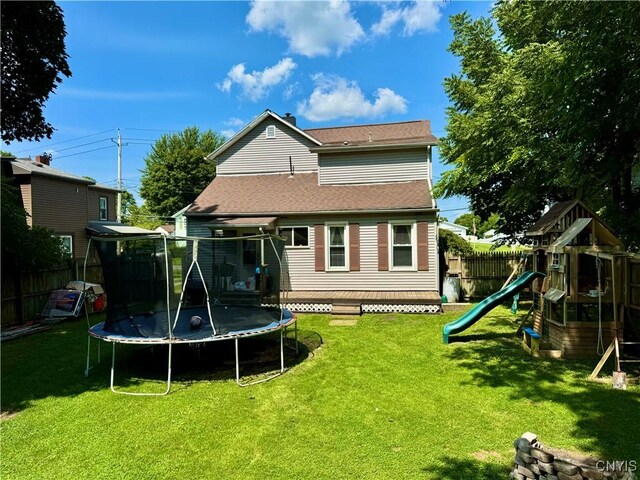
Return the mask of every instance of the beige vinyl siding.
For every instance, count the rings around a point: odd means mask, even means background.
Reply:
[[[430,168],[428,160],[428,152],[426,147],[419,149],[411,149],[369,152],[332,153],[319,154],[319,184],[351,184],[397,182],[428,179]]]
[[[289,156],[291,156],[295,172],[316,171],[318,167],[317,162],[317,154],[309,152],[309,148],[316,145],[308,139],[272,118],[267,118],[245,135],[217,158],[217,175],[290,172]],[[275,126],[276,132],[276,139],[266,139],[266,126]]]
[[[47,177],[32,175],[31,179],[32,199],[32,220],[34,225],[50,228],[59,235],[73,235],[73,256],[77,258],[84,258],[87,244],[87,235],[86,230],[87,220],[87,203],[88,189],[86,184],[78,183]]]
[[[33,226],[32,215],[33,214],[32,209],[32,200],[31,195],[32,189],[30,184],[21,184],[20,189],[24,208],[28,214],[26,219],[28,226]]]
[[[360,271],[344,272],[315,272],[315,238],[313,225],[338,220],[338,217],[326,218],[289,218],[279,220],[278,226],[310,226],[309,248],[287,248],[287,255],[290,280],[292,290],[360,290],[371,291],[438,290],[438,266],[435,216],[425,214],[418,216],[401,215],[390,217],[374,216],[348,217],[349,223],[360,223]],[[378,271],[377,223],[404,219],[429,222],[428,227],[429,255],[429,271]]]

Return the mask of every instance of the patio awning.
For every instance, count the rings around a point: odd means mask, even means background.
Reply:
[[[158,233],[151,230],[138,227],[126,225],[117,222],[105,221],[89,221],[86,228],[89,233],[93,235],[119,235],[124,236],[153,234]]]
[[[210,229],[231,228],[229,227],[238,228],[262,228],[267,230],[271,230],[274,228],[277,217],[227,217],[223,218],[218,218],[204,225]]]
[[[578,218],[571,225],[567,230],[550,245],[550,250],[555,253],[565,247],[592,222],[593,218]]]

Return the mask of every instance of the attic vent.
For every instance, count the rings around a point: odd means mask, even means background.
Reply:
[[[274,125],[268,125],[266,129],[266,137],[267,139],[271,139],[276,138],[276,129]]]

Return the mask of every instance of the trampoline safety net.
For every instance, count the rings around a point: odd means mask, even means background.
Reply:
[[[91,237],[91,241],[96,247],[103,269],[105,290],[109,299],[104,329],[116,334],[146,337],[170,337],[180,329],[184,334],[203,335],[218,334],[280,320],[288,283],[288,272],[284,255],[284,239],[277,236],[264,234],[239,237],[173,238],[156,235],[120,238]],[[194,318],[202,320],[202,325],[194,325]],[[230,324],[223,316],[233,320]],[[234,311],[233,315],[223,313]]]

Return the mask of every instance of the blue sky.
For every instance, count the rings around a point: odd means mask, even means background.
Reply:
[[[2,148],[22,157],[49,151],[53,154],[53,166],[76,174],[92,176],[102,183],[116,186],[116,147],[112,141],[119,127],[123,137],[123,184],[137,196],[145,156],[161,132],[179,131],[189,126],[218,131],[230,136],[267,108],[280,114],[294,113],[301,128],[423,119],[430,119],[435,136],[443,136],[448,102],[442,86],[444,78],[458,71],[458,61],[446,50],[452,38],[448,16],[466,10],[474,17],[488,14],[491,2],[349,2],[337,0],[326,2],[61,2],[67,30],[66,44],[72,76],[64,81],[46,103],[45,117],[57,129],[52,138],[38,143],[12,143]],[[467,203],[464,198],[440,199],[441,214],[451,219],[466,211]],[[443,169],[436,150],[434,172],[437,181]]]

